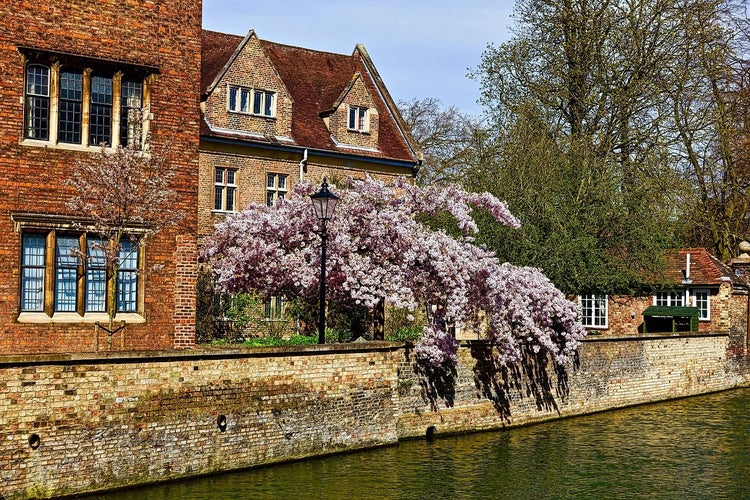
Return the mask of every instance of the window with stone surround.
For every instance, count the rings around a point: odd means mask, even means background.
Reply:
[[[103,144],[109,147],[132,145],[141,147],[149,125],[147,90],[149,77],[156,73],[156,69],[125,65],[118,66],[116,62],[53,53],[32,49],[18,48],[26,56],[24,95],[24,145],[78,149],[97,147]]]
[[[349,106],[348,121],[348,129],[351,131],[363,132],[364,133],[369,132],[369,115],[368,108],[359,106]]]
[[[582,325],[589,328],[599,328],[604,329],[608,328],[608,297],[605,295],[591,294],[583,294],[579,296],[579,314]]]
[[[236,179],[237,173],[236,169],[223,167],[217,167],[215,171],[214,209],[220,211],[232,212],[236,210],[236,192],[237,188]]]
[[[138,313],[140,305],[139,293],[142,286],[142,278],[139,247],[137,243],[126,238],[122,240],[119,251],[119,268],[116,280],[107,280],[102,238],[88,233],[63,230],[44,230],[36,228],[21,232],[21,252],[20,309],[22,313],[43,313],[53,318],[60,313],[74,313],[85,318],[89,313],[106,313],[111,287],[116,286],[115,295],[117,313]]]
[[[275,117],[276,112],[275,108],[276,98],[276,93],[272,91],[242,87],[233,85],[228,85],[228,110],[232,112],[256,115],[267,117]]]
[[[287,192],[287,187],[288,175],[269,173],[267,177],[266,202],[267,206],[272,206],[280,199],[285,199]]]

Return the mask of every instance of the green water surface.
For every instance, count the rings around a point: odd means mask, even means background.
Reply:
[[[201,499],[608,499],[750,499],[750,388],[568,419],[504,431],[404,442],[392,447],[315,459],[118,493],[99,497],[106,500]]]

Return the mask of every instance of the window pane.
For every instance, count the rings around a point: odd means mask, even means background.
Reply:
[[[226,187],[226,211],[235,211],[235,194],[236,188],[230,187]]]
[[[235,170],[227,169],[226,174],[227,172],[227,184],[232,185],[230,184],[235,184],[235,176],[236,172]]]
[[[229,109],[233,111],[237,111],[237,93],[238,89],[235,87],[229,87]]]
[[[49,68],[39,65],[30,65],[27,70],[26,93],[30,95],[42,96],[49,97]]]
[[[259,114],[261,113],[262,105],[262,99],[263,93],[261,92],[255,92],[254,94],[253,113],[255,114]]]
[[[279,175],[278,178],[278,189],[283,190],[287,189],[286,188],[286,184],[287,176],[281,175]]]
[[[120,265],[117,282],[117,311],[122,312],[135,312],[137,309],[137,290],[138,274],[137,270],[138,254],[138,248],[136,244],[128,240],[121,242],[121,249],[119,253]]]
[[[244,89],[241,92],[241,111],[247,113],[249,112],[249,105],[250,93],[248,90]]]
[[[272,174],[268,174],[267,177],[267,187],[270,188],[275,188],[276,184],[276,175]]]
[[[83,77],[81,73],[70,71],[61,71],[60,76],[59,115],[58,124],[58,139],[60,142],[77,144],[81,144]]]
[[[349,111],[349,119],[348,128],[351,129],[356,129],[356,108],[350,106]]]
[[[106,279],[104,241],[98,238],[89,238],[87,242],[87,262],[86,285],[86,311],[97,312],[102,312],[106,311]]]
[[[365,131],[367,127],[366,126],[366,109],[364,108],[359,108],[358,125],[358,129],[362,131]]]
[[[264,110],[264,114],[267,116],[272,116],[272,110],[273,98],[274,94],[270,92],[266,92],[265,95],[264,106],[265,104]]]
[[[219,184],[223,184],[224,182],[224,175],[225,169],[224,169],[219,168],[215,169],[215,183]]]
[[[44,140],[49,140],[49,115],[50,111],[49,94],[49,68],[37,65],[32,65],[27,68],[26,82],[25,137],[33,139]]]
[[[89,122],[90,132],[89,145],[111,144],[112,101],[113,97],[112,92],[112,79],[108,77],[96,76],[92,76],[91,81],[91,102]]]
[[[120,144],[124,146],[131,144],[139,144],[141,139],[141,125],[142,91],[142,83],[139,81],[123,79],[121,86],[121,105],[120,128]]]
[[[45,269],[45,259],[46,239],[45,235],[37,234],[24,234],[22,241],[21,306],[21,311],[43,311],[43,306]]]
[[[222,186],[215,186],[215,191],[214,196],[215,202],[214,209],[217,210],[223,210],[223,199],[224,187]]]
[[[78,238],[73,236],[67,237],[61,236],[57,238],[56,249],[55,290],[55,311],[64,311],[71,312],[76,310],[77,283],[79,258],[78,254],[79,248]]]

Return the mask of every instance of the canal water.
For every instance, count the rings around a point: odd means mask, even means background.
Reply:
[[[106,500],[204,499],[613,499],[750,499],[750,389],[740,389],[716,394],[568,419],[503,431],[403,442],[396,446],[303,461],[118,493],[99,497]]]

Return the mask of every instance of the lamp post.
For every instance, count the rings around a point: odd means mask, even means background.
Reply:
[[[328,238],[326,224],[331,218],[339,199],[339,197],[329,191],[327,182],[324,176],[320,191],[310,196],[314,210],[316,216],[321,223],[321,260],[320,283],[319,314],[319,323],[318,327],[319,335],[318,343],[321,344],[325,343],[325,305],[326,283],[326,261],[327,239]]]

